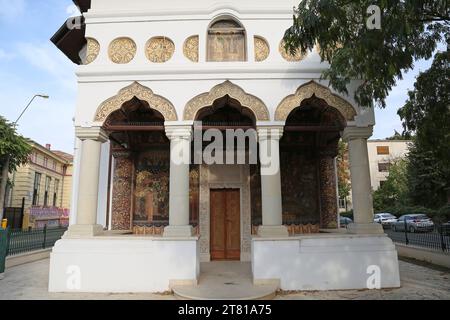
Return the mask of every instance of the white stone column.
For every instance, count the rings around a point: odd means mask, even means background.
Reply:
[[[189,125],[166,125],[166,134],[170,140],[170,176],[169,199],[169,226],[164,229],[164,237],[191,237],[193,234],[193,229],[189,220],[189,171],[191,148],[192,127]]]
[[[282,225],[282,200],[281,185],[280,162],[280,158],[279,141],[283,134],[283,126],[271,126],[263,127],[258,127],[259,149],[261,172],[262,218],[262,226],[259,227],[258,234],[263,237],[288,237],[288,228]]]
[[[76,135],[81,141],[81,148],[79,172],[78,191],[77,203],[76,224],[70,226],[65,237],[90,237],[98,235],[103,232],[103,227],[97,224],[97,215],[99,182],[100,164],[100,160],[102,143],[106,142],[109,138],[106,134],[100,127],[84,128],[79,128],[76,128]]]
[[[347,229],[350,233],[367,234],[376,234],[384,232],[381,225],[373,222],[373,204],[369,164],[367,143],[367,139],[373,134],[373,127],[347,127],[344,131],[343,138],[349,145],[349,156],[352,191],[352,197],[354,217],[354,223],[349,225]]]

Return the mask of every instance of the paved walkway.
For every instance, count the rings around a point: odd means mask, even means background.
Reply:
[[[443,299],[450,300],[450,274],[449,270],[443,270],[431,269],[425,266],[418,265],[403,261],[400,261],[400,268],[402,287],[398,289],[380,290],[358,290],[317,292],[283,293],[277,296],[276,299],[369,299],[373,300],[384,299]],[[147,300],[164,299],[171,300],[176,299],[171,295],[141,294],[53,294],[47,292],[49,259],[36,262],[15,267],[7,270],[5,279],[0,281],[0,300],[11,299],[90,299],[130,299]]]

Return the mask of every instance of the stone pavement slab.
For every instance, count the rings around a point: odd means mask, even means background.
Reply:
[[[427,299],[450,300],[450,270],[431,268],[425,265],[414,264],[406,261],[399,261],[402,287],[397,289],[371,290],[322,291],[310,292],[281,293],[274,299],[281,300],[294,300],[298,299],[311,300],[329,299],[354,300],[368,299],[373,300],[384,300],[388,299],[401,300]],[[82,293],[78,294],[52,293],[47,292],[48,281],[49,259],[14,267],[6,270],[5,279],[0,281],[0,300],[36,299],[47,300],[58,300],[63,299],[76,300],[80,299],[93,300],[132,300],[172,300],[176,298],[172,295],[146,294],[88,294]]]

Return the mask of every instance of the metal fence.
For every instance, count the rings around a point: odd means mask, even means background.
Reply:
[[[450,231],[448,226],[442,225],[435,225],[432,230],[416,232],[412,232],[407,228],[403,228],[401,231],[397,230],[395,231],[390,228],[386,229],[385,232],[392,240],[394,242],[407,245],[426,248],[438,251],[446,252],[450,252]]]
[[[59,240],[67,229],[67,228],[58,227],[56,228],[49,228],[45,227],[42,229],[36,229],[24,230],[18,229],[8,230],[7,253],[8,256],[15,255],[22,253],[38,250],[49,248],[53,247],[56,241]]]

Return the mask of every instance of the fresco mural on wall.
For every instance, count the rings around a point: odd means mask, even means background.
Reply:
[[[168,152],[154,151],[147,151],[140,154],[136,160],[135,173],[134,208],[133,224],[139,224],[168,223],[169,215],[169,174],[170,170],[169,156]]]
[[[318,188],[317,159],[308,155],[295,152],[281,152],[281,163],[282,198],[283,216],[283,224],[318,224],[320,221],[320,209],[318,205]]]

